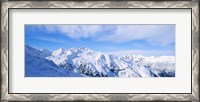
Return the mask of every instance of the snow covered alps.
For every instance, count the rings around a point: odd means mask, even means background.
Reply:
[[[175,77],[175,56],[153,56],[131,55],[118,55],[108,54],[100,52],[97,52],[85,47],[77,48],[65,49],[61,48],[57,50],[52,52],[46,49],[37,49],[29,45],[25,45],[25,77]]]

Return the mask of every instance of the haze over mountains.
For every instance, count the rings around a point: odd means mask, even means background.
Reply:
[[[29,45],[25,45],[25,77],[175,77],[175,57],[173,56],[153,56],[149,57],[140,55],[116,55],[108,54],[100,52],[97,52],[85,47],[77,48],[65,49],[61,48],[57,50],[52,52],[46,49],[39,50],[39,49],[34,48]]]

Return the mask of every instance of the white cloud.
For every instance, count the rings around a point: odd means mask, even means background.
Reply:
[[[116,43],[120,43],[135,40],[143,40],[148,42],[153,45],[157,45],[164,46],[171,44],[175,42],[175,25],[44,25],[45,29],[50,32],[54,31],[55,32],[59,32],[62,34],[75,39],[84,38],[92,38],[97,41],[108,41]]]
[[[97,35],[98,32],[102,30],[102,26],[100,25],[46,25],[44,26],[47,31],[56,31],[61,33],[72,38],[78,39],[79,38],[84,38],[95,37],[93,36]]]
[[[113,33],[114,34],[110,34],[105,37],[98,39],[101,41],[110,41],[118,43],[134,40],[143,40],[147,41],[152,44],[161,45],[167,45],[173,43],[174,43],[175,35],[175,26],[169,25],[130,25],[119,25],[121,26],[117,26],[116,29]]]
[[[155,30],[156,27],[152,26],[135,25],[134,25],[119,25],[121,26],[117,26],[115,32],[114,30],[113,34],[109,34],[106,38],[102,39],[99,40],[110,40],[114,42],[123,42],[133,40],[137,40],[146,39],[153,36],[158,35],[158,33],[155,33],[147,34],[147,32],[151,32]]]

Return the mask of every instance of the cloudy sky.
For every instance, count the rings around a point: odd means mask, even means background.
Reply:
[[[149,56],[154,55],[160,56],[161,55],[175,55],[175,25],[119,25],[107,25],[101,24],[103,25],[25,25],[25,44],[35,47],[40,49],[45,48],[53,51],[61,47],[67,49],[74,47],[76,48],[83,47],[87,47],[91,49],[96,51],[100,51],[106,53],[121,53],[140,54]]]

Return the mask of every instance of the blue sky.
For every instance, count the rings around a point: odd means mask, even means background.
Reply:
[[[36,48],[40,49],[44,48],[53,51],[62,47],[63,48],[68,49],[73,47],[77,48],[82,47],[86,47],[96,51],[99,51],[107,53],[124,52],[132,54],[138,54],[151,56],[152,55],[175,55],[175,25],[171,24],[172,25],[107,25],[103,24],[99,25],[82,25],[77,25],[25,25],[25,44],[30,45]]]

